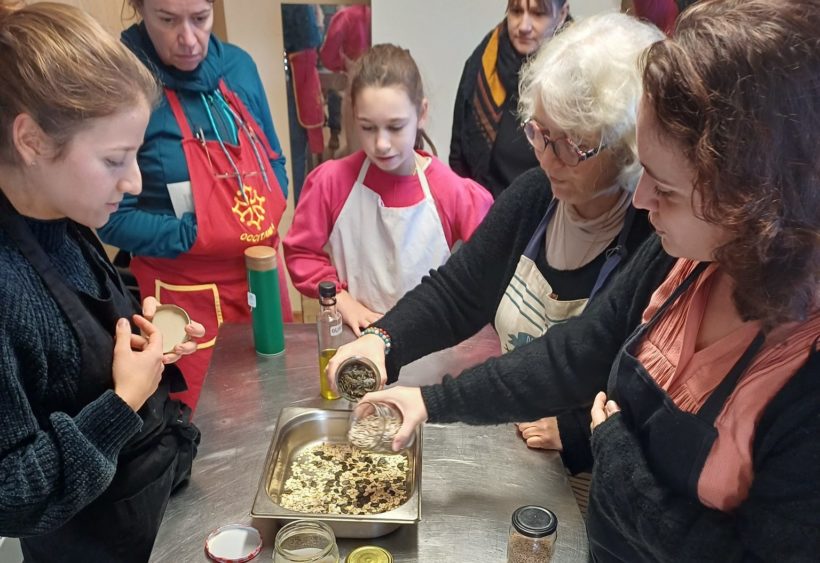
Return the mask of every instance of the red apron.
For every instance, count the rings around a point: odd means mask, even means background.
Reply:
[[[247,304],[248,287],[243,253],[248,246],[267,245],[279,248],[278,224],[287,204],[269,161],[277,157],[260,128],[239,98],[220,81],[219,89],[239,120],[237,145],[224,144],[231,157],[230,161],[218,142],[195,138],[175,92],[165,89],[167,99],[182,133],[182,145],[189,173],[197,224],[196,242],[189,251],[173,259],[136,257],[131,261],[131,269],[138,282],[142,297],[153,296],[162,304],[175,304],[185,309],[193,319],[203,324],[206,331],[195,354],[181,358],[177,364],[185,377],[189,389],[173,396],[195,409],[215,343],[219,326],[224,322],[250,322],[250,310]],[[292,321],[292,314],[281,256],[277,251],[280,292],[284,321]],[[241,178],[244,194],[238,189]]]
[[[324,110],[324,103],[319,75],[317,69],[318,56],[316,49],[307,49],[287,54],[291,69],[293,94],[296,102],[296,111],[299,125],[306,130],[310,152],[321,155],[324,150],[324,141],[322,129],[325,121]]]

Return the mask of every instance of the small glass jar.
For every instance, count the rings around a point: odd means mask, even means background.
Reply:
[[[274,563],[339,563],[340,559],[335,537],[331,528],[321,521],[297,520],[284,525],[278,532],[275,541],[273,559]]]
[[[336,384],[340,395],[351,402],[356,402],[369,392],[378,390],[381,383],[380,372],[376,365],[370,360],[364,357],[353,356],[342,361],[339,365],[336,372]]]
[[[356,405],[349,418],[348,439],[353,446],[368,451],[380,453],[393,453],[392,444],[395,437],[402,425],[403,419],[399,410],[388,403],[376,402],[363,402]],[[413,434],[405,447],[411,446],[414,440]]]
[[[507,552],[507,563],[546,563],[550,561],[553,555],[557,532],[557,517],[553,512],[540,506],[529,505],[518,508],[514,511],[508,537]]]

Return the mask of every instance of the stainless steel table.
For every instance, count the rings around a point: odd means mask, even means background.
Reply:
[[[255,561],[270,561],[276,528],[264,521],[252,521],[249,513],[280,408],[291,403],[340,409],[339,401],[325,401],[318,396],[318,361],[314,325],[286,325],[286,353],[276,358],[261,358],[254,353],[250,325],[223,325],[194,420],[202,431],[202,441],[190,484],[170,500],[152,555],[151,562],[186,562],[207,561],[203,548],[207,533],[222,525],[237,522],[255,525],[262,532],[266,547]],[[527,504],[540,504],[553,510],[559,518],[558,541],[554,562],[587,561],[588,554],[585,528],[557,453],[531,450],[516,436],[513,425],[481,426],[427,424],[424,431],[421,522],[373,540],[338,540],[342,557],[360,544],[376,544],[391,550],[397,562],[450,563],[504,562],[510,517],[516,507]],[[461,345],[424,358],[402,369],[400,383],[415,385],[436,382],[446,373],[456,373],[499,352],[496,334],[489,327]]]

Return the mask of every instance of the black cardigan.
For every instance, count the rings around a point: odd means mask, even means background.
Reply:
[[[816,561],[820,548],[820,355],[816,351],[765,408],[754,435],[754,479],[747,499],[731,514],[708,508],[696,501],[673,494],[651,471],[635,436],[616,414],[592,433],[594,461],[590,502],[600,509],[632,546],[639,546],[646,561]],[[588,403],[598,390],[605,390],[611,364],[622,344],[638,324],[654,290],[667,275],[674,260],[664,253],[657,237],[650,238],[601,295],[591,302],[584,314],[554,327],[544,336],[523,347],[462,373],[457,379],[447,376],[441,384],[421,388],[431,422],[501,423],[559,414]],[[404,308],[383,323],[395,341],[388,359],[393,366],[429,346],[449,328],[442,320],[442,332],[412,333],[399,329],[398,314],[408,314]],[[418,288],[412,298],[414,307],[426,316],[445,303],[420,299],[436,292]],[[441,276],[433,275],[425,283],[436,288],[441,284]],[[460,294],[452,293],[447,297],[462,302]]]
[[[446,264],[423,279],[421,284],[401,299],[398,304],[374,325],[387,329],[393,339],[392,351],[386,358],[389,382],[395,381],[402,366],[430,353],[456,344],[468,338],[493,321],[499,304],[514,273],[520,257],[546,211],[552,196],[548,179],[541,168],[533,168],[523,174],[496,200],[487,216],[468,242],[452,255]],[[595,393],[585,389],[574,402],[579,410],[563,412],[558,421],[563,447],[562,458],[572,473],[587,469],[591,464],[591,452],[589,448],[589,406]],[[508,369],[527,372],[533,377],[540,377],[540,361],[536,355],[539,348],[530,343],[496,360],[491,360],[464,373],[487,372],[510,373]],[[651,231],[645,212],[637,212],[627,240],[627,256],[618,269],[623,269]],[[561,273],[561,285],[576,284],[589,286],[584,296],[589,294],[592,284],[585,267],[573,272]],[[550,415],[536,402],[518,421],[533,420]],[[470,406],[460,411],[458,420],[470,421]],[[541,271],[552,284],[555,273]],[[614,274],[607,283],[613,283]]]

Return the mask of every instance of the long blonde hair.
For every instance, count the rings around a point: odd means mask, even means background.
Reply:
[[[159,86],[154,76],[126,47],[108,33],[88,13],[68,5],[46,2],[24,7],[16,0],[0,0],[0,75],[4,78],[0,90],[0,162],[17,165],[19,157],[12,140],[12,124],[19,113],[29,114],[52,140],[58,156],[74,135],[91,119],[109,116],[143,101],[154,107],[159,98]]]

